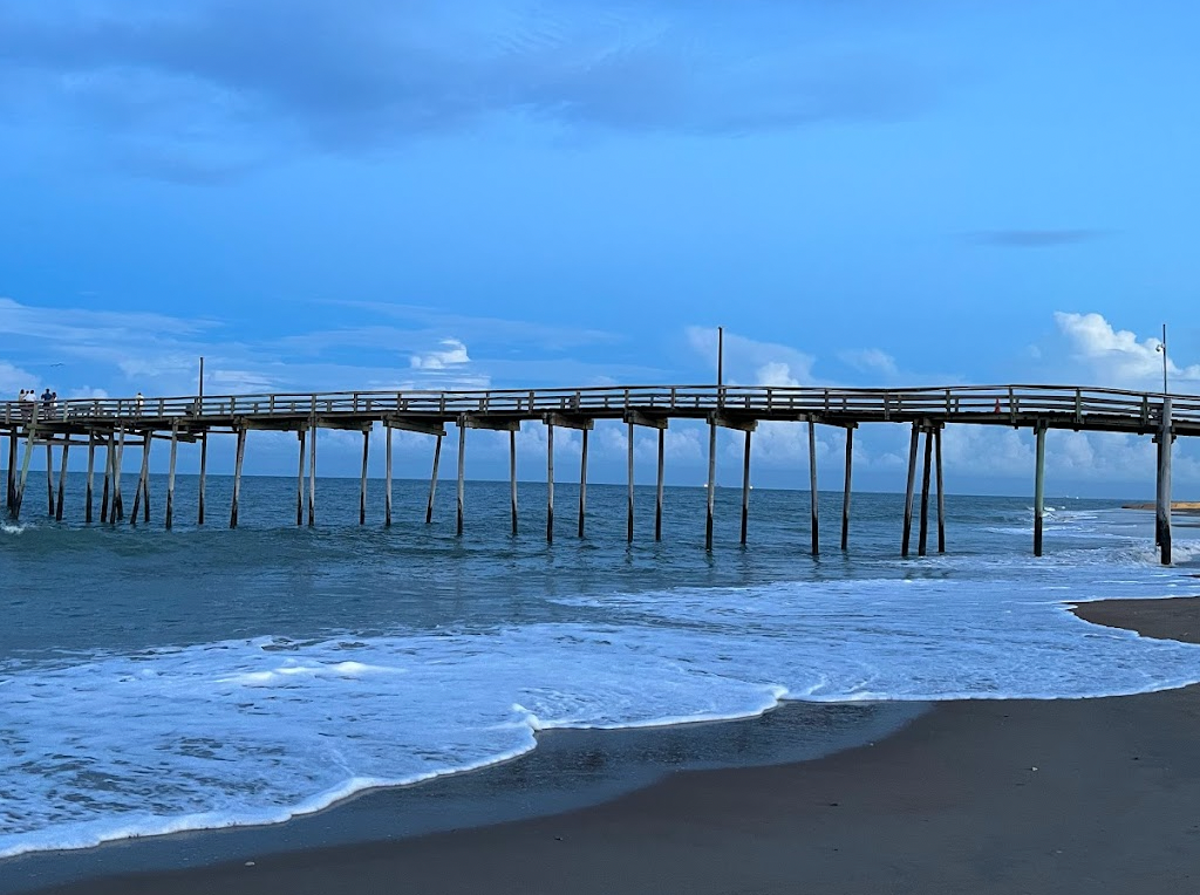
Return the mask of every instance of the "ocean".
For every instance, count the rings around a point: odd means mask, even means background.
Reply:
[[[634,543],[626,543],[626,487],[589,484],[587,537],[578,539],[575,486],[557,484],[555,543],[545,539],[545,485],[521,483],[521,532],[510,534],[508,483],[468,482],[464,536],[454,536],[454,484],[443,481],[433,525],[424,524],[427,482],[396,481],[393,527],[383,527],[382,482],[372,481],[367,525],[358,526],[358,479],[319,480],[316,528],[295,527],[295,480],[265,477],[244,478],[238,530],[227,529],[231,479],[209,476],[207,526],[194,525],[196,479],[179,476],[175,530],[162,529],[165,477],[152,476],[153,516],[150,524],[83,525],[78,474],[67,497],[66,522],[54,523],[32,478],[21,522],[0,531],[0,875],[31,855],[180,831],[276,825],[376,788],[397,787],[497,765],[554,742],[553,730],[571,730],[643,758],[632,778],[654,765],[720,763],[721,756],[653,756],[679,724],[755,717],[795,701],[784,754],[738,747],[736,762],[814,756],[886,734],[933,701],[970,698],[1079,698],[1152,691],[1200,681],[1200,647],[1147,639],[1081,622],[1065,609],[1071,601],[1192,595],[1200,539],[1177,523],[1172,568],[1157,564],[1152,513],[1121,509],[1119,500],[1048,500],[1044,558],[1032,557],[1031,500],[947,495],[947,554],[922,557],[899,558],[903,499],[899,494],[854,494],[849,551],[838,550],[841,493],[821,493],[822,553],[810,556],[808,492],[753,490],[748,547],[739,545],[741,489],[718,490],[714,551],[704,551],[704,488],[667,488],[662,543],[653,541],[654,488],[638,488]],[[128,512],[136,480],[127,475],[123,488]]]

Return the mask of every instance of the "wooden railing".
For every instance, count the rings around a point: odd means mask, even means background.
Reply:
[[[0,405],[0,420],[9,426],[23,424],[36,411],[39,421],[70,421],[129,419],[203,421],[242,416],[263,417],[420,415],[450,420],[463,413],[536,418],[551,411],[616,417],[631,410],[671,415],[701,415],[714,410],[770,416],[816,413],[875,418],[921,415],[946,419],[1001,413],[1013,421],[1034,414],[1071,415],[1081,422],[1088,417],[1109,417],[1148,426],[1160,417],[1163,396],[1159,393],[1047,385],[958,386],[899,389],[854,389],[774,386],[657,385],[597,387],[570,389],[501,389],[481,391],[373,391],[130,398],[70,399],[50,403],[9,401]],[[1200,396],[1172,395],[1172,419],[1178,422],[1200,423]]]

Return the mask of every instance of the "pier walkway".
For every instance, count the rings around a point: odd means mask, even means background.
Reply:
[[[940,432],[948,423],[1029,428],[1036,433],[1034,548],[1040,556],[1045,440],[1048,428],[1151,435],[1158,445],[1158,537],[1165,563],[1170,561],[1170,444],[1176,436],[1200,434],[1200,397],[1069,386],[1019,385],[868,389],[761,386],[659,385],[547,389],[500,389],[481,391],[376,391],[64,400],[53,403],[10,401],[0,405],[0,438],[9,441],[6,505],[12,518],[19,517],[33,446],[45,446],[50,513],[60,520],[69,446],[88,446],[88,481],[85,521],[91,522],[96,449],[106,454],[101,521],[124,519],[119,473],[125,446],[141,445],[142,463],[133,512],[145,494],[143,513],[149,519],[148,454],[154,438],[172,442],[165,524],[172,524],[175,461],[178,443],[201,443],[200,523],[204,521],[203,487],[208,434],[235,434],[237,447],[231,526],[236,526],[241,472],[248,430],[296,431],[299,442],[297,523],[302,525],[306,483],[309,525],[315,521],[316,435],[321,428],[363,431],[363,495],[359,521],[365,520],[367,438],[377,423],[387,431],[387,525],[391,522],[391,430],[424,432],[436,438],[427,520],[431,519],[441,445],[447,423],[459,427],[458,532],[462,532],[465,429],[476,428],[510,431],[514,532],[516,527],[515,434],[525,422],[549,427],[547,537],[553,539],[553,430],[557,425],[584,432],[578,529],[583,532],[586,503],[587,432],[600,420],[616,420],[629,425],[629,538],[633,539],[633,427],[646,426],[659,430],[657,537],[661,537],[663,433],[672,420],[701,420],[710,426],[706,546],[711,549],[716,429],[721,427],[745,431],[742,540],[746,539],[751,433],[763,421],[807,423],[811,449],[817,424],[846,430],[842,548],[847,546],[853,431],[866,423],[909,424],[912,428],[901,554],[909,550],[920,436],[925,435],[919,554],[925,554],[931,466],[936,455],[938,550],[945,549]],[[810,450],[813,553],[818,551],[815,451]],[[61,449],[57,503],[54,498],[52,450]],[[18,442],[27,445],[18,465]],[[309,448],[307,478],[305,468],[306,435]]]

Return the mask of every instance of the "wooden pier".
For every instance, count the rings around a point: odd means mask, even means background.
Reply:
[[[1171,561],[1171,444],[1178,435],[1200,435],[1200,398],[1069,386],[1019,385],[899,389],[844,389],[702,385],[470,391],[387,391],[77,400],[0,404],[0,443],[8,442],[6,505],[11,519],[20,518],[33,450],[45,446],[49,515],[61,520],[69,447],[88,448],[85,522],[92,522],[96,450],[105,452],[99,519],[112,524],[126,519],[120,476],[126,446],[140,448],[140,468],[129,523],[150,519],[149,456],[154,439],[170,441],[164,525],[173,525],[176,458],[180,442],[200,445],[198,524],[203,524],[208,435],[229,434],[237,438],[229,526],[237,527],[242,469],[250,430],[290,431],[298,434],[297,525],[311,525],[316,521],[317,434],[322,428],[363,432],[360,525],[366,518],[366,478],[370,432],[378,425],[387,431],[386,525],[392,524],[391,431],[421,432],[435,439],[426,520],[432,522],[442,442],[448,424],[458,428],[456,532],[463,534],[466,433],[469,428],[509,432],[513,534],[518,530],[515,435],[525,423],[543,425],[547,434],[547,540],[554,537],[554,428],[577,428],[582,434],[578,521],[580,537],[585,531],[588,433],[599,419],[627,424],[629,480],[627,538],[634,540],[634,433],[637,426],[658,430],[655,540],[662,537],[664,435],[672,420],[700,420],[709,426],[705,546],[712,550],[717,429],[724,428],[744,432],[741,542],[747,542],[750,488],[751,437],[761,421],[807,424],[812,502],[811,551],[820,552],[817,500],[816,426],[838,427],[846,432],[841,549],[849,548],[853,430],[864,424],[900,424],[912,428],[900,545],[903,557],[910,553],[918,460],[922,464],[917,543],[917,555],[927,554],[931,482],[937,487],[937,551],[945,551],[944,501],[940,433],[949,424],[1028,428],[1036,434],[1033,550],[1042,554],[1045,435],[1049,429],[1128,433],[1151,436],[1158,447],[1156,537],[1164,564]],[[61,451],[56,495],[53,449]]]

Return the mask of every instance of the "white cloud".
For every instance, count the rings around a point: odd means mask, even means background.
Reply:
[[[811,355],[781,344],[758,341],[732,333],[726,332],[723,339],[725,384],[737,384],[782,386],[817,385],[812,373],[815,360]],[[711,361],[715,379],[719,342],[717,328],[690,326],[685,331],[689,346],[698,354]]]
[[[421,354],[415,354],[410,357],[410,366],[415,369],[430,370],[443,370],[448,367],[462,365],[470,362],[466,345],[458,339],[445,339],[440,342],[441,350],[436,350]]]
[[[1085,365],[1101,385],[1141,389],[1148,389],[1161,382],[1163,366],[1162,343],[1158,338],[1150,337],[1140,340],[1134,332],[1127,330],[1117,330],[1099,313],[1086,314],[1055,312],[1055,322],[1070,344],[1073,359]],[[1180,367],[1168,356],[1167,370],[1171,379],[1178,381],[1200,381],[1200,365]]]
[[[878,348],[870,348],[841,351],[838,355],[839,359],[851,366],[861,371],[871,373],[878,373],[890,378],[894,377],[899,373],[894,357]]]

